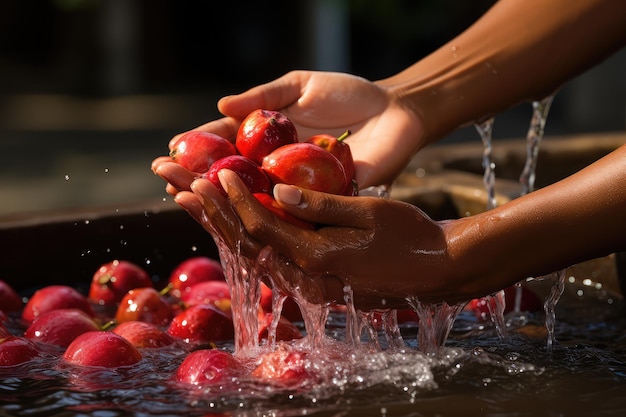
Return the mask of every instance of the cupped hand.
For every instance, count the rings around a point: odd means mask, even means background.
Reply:
[[[421,302],[458,301],[468,298],[454,288],[454,263],[450,261],[444,223],[435,222],[413,205],[385,198],[336,196],[280,184],[275,187],[274,194],[283,208],[298,217],[322,225],[316,230],[306,230],[282,221],[263,208],[247,190],[236,174],[223,170],[220,174],[220,180],[227,189],[229,198],[249,236],[263,246],[269,246],[293,261],[313,279],[336,277],[333,283],[324,283],[326,301],[342,301],[345,286],[349,286],[354,293],[354,301],[360,308],[406,307],[407,298],[415,296]]]
[[[195,129],[210,131],[234,141],[239,124],[249,113],[259,108],[281,111],[295,123],[301,142],[318,133],[329,133],[337,136],[350,129],[351,134],[346,141],[350,146],[355,161],[357,182],[361,188],[390,183],[403,169],[421,146],[422,125],[416,114],[405,107],[397,96],[381,85],[356,76],[343,73],[306,71],[292,71],[273,81],[253,88],[241,94],[224,97],[218,102],[218,109],[225,117],[200,126]]]

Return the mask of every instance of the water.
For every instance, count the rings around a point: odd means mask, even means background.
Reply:
[[[469,415],[494,416],[521,416],[587,415],[620,416],[626,411],[626,320],[613,316],[622,306],[602,304],[588,300],[593,313],[578,305],[564,306],[554,330],[560,342],[548,353],[544,342],[516,331],[501,341],[493,328],[478,320],[469,312],[461,311],[451,327],[446,346],[433,356],[419,351],[416,325],[400,327],[406,343],[402,349],[380,350],[367,343],[354,346],[341,341],[345,329],[337,327],[327,329],[324,349],[313,349],[305,362],[310,375],[296,387],[273,386],[250,377],[217,386],[182,387],[172,381],[172,374],[187,352],[185,348],[176,346],[143,350],[144,358],[136,367],[115,371],[89,372],[61,365],[54,357],[43,358],[26,366],[0,371],[0,414],[16,416],[36,415],[135,416],[302,416],[448,416]],[[526,329],[542,327],[542,312],[530,315]],[[343,314],[332,310],[330,314],[335,323],[345,319]],[[288,343],[287,349],[301,349],[305,341]],[[218,348],[234,351],[234,344],[225,343]]]

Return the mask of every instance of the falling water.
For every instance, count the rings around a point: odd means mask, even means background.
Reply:
[[[521,195],[525,195],[534,191],[535,187],[536,170],[539,148],[544,135],[548,114],[555,95],[551,95],[539,101],[534,101],[532,104],[533,111],[529,128],[526,139],[526,159],[524,167],[519,179],[521,187]],[[546,317],[545,323],[548,334],[547,346],[550,351],[554,342],[554,335],[555,307],[558,302],[563,291],[565,270],[555,272],[552,276],[556,276],[556,281],[551,291],[550,295],[546,300],[544,306]],[[520,315],[519,306],[516,302],[516,307],[514,311],[515,316]],[[518,286],[516,298],[521,298],[521,287]]]
[[[456,318],[465,306],[466,302],[450,305],[445,302],[435,304],[423,303],[419,301],[417,297],[409,297],[407,300],[408,304],[415,310],[419,317],[417,341],[420,351],[428,355],[435,355],[440,352],[441,348],[444,346]]]
[[[491,118],[481,123],[476,123],[475,126],[482,140],[484,146],[482,163],[484,170],[483,182],[487,192],[487,211],[496,207],[495,190],[495,164],[492,157],[492,130],[494,122],[494,118]]]
[[[534,190],[535,177],[539,146],[543,137],[548,114],[554,96],[550,96],[540,101],[534,101],[532,104],[533,112],[529,128],[526,139],[526,158],[525,165],[519,179],[519,181],[522,187],[521,192],[522,196]]]
[[[495,165],[492,155],[492,134],[494,118],[487,119],[489,120],[474,124],[480,136],[484,146],[482,163],[484,170],[483,182],[487,193],[487,204],[486,209],[489,210],[495,208],[497,204],[495,196]],[[490,315],[500,339],[506,336],[506,326],[504,318],[505,301],[504,292],[500,292],[486,297]]]
[[[555,322],[555,307],[563,293],[565,284],[566,270],[564,269],[554,273],[556,276],[556,281],[544,303],[545,319],[545,323],[547,331],[547,350],[551,353],[555,340],[554,332]]]

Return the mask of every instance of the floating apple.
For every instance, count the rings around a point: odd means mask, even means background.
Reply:
[[[275,331],[275,341],[288,341],[302,338],[303,336],[300,330],[289,320],[285,317],[281,315],[278,321]],[[259,326],[258,328],[259,340],[268,339],[269,334],[273,318],[273,314],[270,312],[259,311]]]
[[[185,305],[189,307],[202,304],[215,306],[223,312],[230,316],[231,312],[231,297],[230,288],[226,281],[204,281],[196,284],[189,288],[189,290],[182,295],[181,300]]]
[[[78,336],[89,331],[95,331],[100,330],[100,327],[93,318],[80,309],[55,309],[47,312],[39,316],[29,325],[24,334],[25,337],[35,342],[48,344],[65,348]]]
[[[302,228],[311,230],[315,229],[315,225],[309,222],[300,219],[292,215],[283,209],[276,201],[272,195],[264,193],[254,193],[253,195],[263,206],[269,210],[275,215],[283,220]]]
[[[227,195],[218,178],[218,172],[222,169],[230,169],[238,175],[249,190],[253,193],[269,193],[271,190],[271,182],[267,175],[257,163],[246,157],[241,155],[231,155],[223,158],[215,162],[203,176],[211,182],[225,197]]]
[[[123,337],[127,340],[134,346],[138,348],[158,348],[171,345],[175,343],[175,339],[165,331],[156,325],[152,323],[140,321],[127,321],[120,324],[113,328],[113,332]]]
[[[18,311],[22,309],[23,305],[22,299],[14,289],[9,284],[2,280],[0,280],[0,310],[6,313]]]
[[[346,176],[349,181],[348,189],[341,194],[350,195],[356,195],[358,192],[358,187],[356,184],[355,175],[356,171],[350,147],[344,140],[352,133],[348,131],[338,137],[327,134],[320,134],[310,137],[306,142],[312,143],[324,149],[334,155],[341,163],[344,169]]]
[[[207,172],[211,165],[218,160],[227,156],[236,154],[237,150],[231,142],[220,136],[209,132],[199,131],[190,131],[178,138],[172,145],[170,152],[170,157],[180,165],[190,171],[200,174]]]
[[[37,290],[28,301],[22,311],[22,319],[29,324],[37,317],[49,311],[64,308],[74,308],[79,309],[91,316],[95,315],[87,297],[72,287],[64,285],[50,285]]]
[[[129,290],[142,287],[149,287],[153,285],[149,275],[143,268],[131,262],[123,260],[114,260],[101,265],[93,275],[88,296],[89,300],[99,305],[113,306],[119,303]]]
[[[260,165],[264,157],[279,147],[289,144],[298,143],[298,138],[297,131],[293,123],[283,114],[277,111],[258,109],[249,114],[243,121],[239,128],[236,138],[235,145],[240,154],[250,159]]]
[[[194,351],[187,355],[176,371],[175,376],[175,380],[180,383],[195,385],[220,384],[231,382],[245,373],[245,367],[231,354],[225,351],[216,349],[203,349]]]
[[[251,375],[273,385],[277,385],[292,388],[302,385],[308,379],[313,375],[309,370],[307,366],[307,353],[304,351],[288,349],[281,343],[276,350],[265,353],[261,356],[259,365],[252,371]]]
[[[286,296],[285,300],[283,301],[281,315],[291,322],[297,322],[303,320],[302,314],[299,306],[292,296]],[[264,312],[273,313],[273,290],[263,282],[261,282],[261,293],[260,306]]]
[[[130,366],[135,364],[141,360],[142,356],[138,349],[127,340],[121,336],[110,331],[101,330],[84,333],[78,336],[67,348],[63,356],[64,361],[72,364],[82,366],[113,368]]]
[[[172,308],[170,304],[157,290],[152,287],[146,287],[142,288],[136,288],[131,290],[124,296],[120,302],[114,319],[119,323],[130,321],[143,321],[155,324],[159,326],[164,326],[168,324],[172,316]]]
[[[279,183],[290,184],[316,191],[334,194],[343,194],[348,189],[350,182],[340,161],[331,153],[314,144],[304,142],[285,145],[275,150],[264,158],[261,165],[274,184]]]
[[[0,368],[14,366],[22,364],[42,355],[43,353],[41,349],[33,342],[23,337],[11,335],[0,339]]]
[[[170,288],[169,293],[178,299],[195,284],[206,281],[226,281],[221,263],[217,260],[204,256],[195,256],[184,260],[177,265],[169,276],[168,285]]]
[[[228,340],[234,338],[234,326],[230,317],[216,307],[210,305],[200,304],[191,307],[176,315],[172,320],[167,330],[169,334],[188,343],[197,344]]]

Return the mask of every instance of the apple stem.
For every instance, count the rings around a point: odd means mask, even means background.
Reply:
[[[347,138],[347,137],[351,135],[351,131],[349,130],[347,130],[337,138],[337,141],[341,142],[342,141]]]

